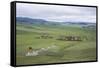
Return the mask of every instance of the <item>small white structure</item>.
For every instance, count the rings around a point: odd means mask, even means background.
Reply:
[[[32,51],[34,52],[29,52],[25,55],[28,56],[35,56],[39,55],[38,51]]]

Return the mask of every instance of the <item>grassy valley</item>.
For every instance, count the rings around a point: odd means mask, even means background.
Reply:
[[[39,24],[27,24],[23,22],[24,23],[18,22],[17,21],[16,27],[17,25],[16,30],[17,32],[16,37],[17,41],[16,39],[16,47],[17,51],[16,52],[17,56],[16,54],[17,65],[38,64],[53,63],[70,62],[87,61],[95,61],[96,59],[96,29],[94,28],[85,28],[81,27],[78,25],[47,25],[43,24],[45,25]],[[36,51],[36,50],[38,51],[42,49],[42,50],[39,54],[36,56],[26,56],[29,47],[33,48],[32,49]],[[77,36],[82,40],[66,40],[66,35],[67,37],[71,36],[72,38],[72,36],[77,37]],[[65,39],[62,39],[62,37],[65,38]],[[45,49],[47,50],[43,50],[43,49]],[[59,39],[60,37],[60,41]]]

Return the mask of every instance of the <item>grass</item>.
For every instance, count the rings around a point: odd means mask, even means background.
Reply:
[[[17,46],[16,45],[17,52],[16,50],[17,54],[16,57],[17,55],[16,61],[17,59],[17,65],[34,64],[39,64],[52,63],[67,62],[84,61],[91,61],[96,60],[96,31],[92,29],[86,28],[76,27],[76,25],[72,27],[73,26],[54,26],[38,25],[29,25],[21,24],[17,24],[17,29],[16,27],[17,33],[17,38],[16,42]],[[46,48],[55,44],[56,48],[49,49],[49,50],[43,53],[43,55],[33,56],[25,56],[26,52],[27,54],[27,49],[28,47],[32,47],[34,49]],[[74,36],[78,36],[82,37],[82,41],[65,41],[57,40],[55,39],[61,35],[65,35],[69,36],[70,35]],[[36,39],[36,37],[41,36],[42,33],[48,33],[55,38],[51,39],[49,38],[47,39]],[[84,36],[85,37],[89,38],[86,40],[84,40]]]

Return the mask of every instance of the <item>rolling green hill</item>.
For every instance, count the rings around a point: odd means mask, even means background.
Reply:
[[[96,30],[92,28],[83,28],[78,25],[62,26],[64,25],[49,25],[29,24],[17,23],[17,27],[16,28],[17,32],[16,37],[17,41],[16,39],[16,47],[17,51],[16,52],[17,56],[16,54],[17,58],[16,56],[17,65],[22,65],[33,64],[37,64],[54,63],[69,62],[86,61],[95,61],[96,59]],[[42,51],[38,54],[40,55],[34,56],[26,56],[29,47],[32,47],[34,51],[35,50],[41,50],[41,48],[47,49],[47,50],[42,52]],[[62,40],[58,40],[56,39],[60,37],[61,36],[79,36],[81,39],[81,41],[72,41]],[[46,37],[42,37],[44,38],[40,37],[44,35],[48,36]],[[49,38],[50,37],[52,38]]]

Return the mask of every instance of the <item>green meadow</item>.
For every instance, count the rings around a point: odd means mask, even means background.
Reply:
[[[25,24],[17,23],[16,26],[16,33],[17,31],[16,38],[16,61],[17,65],[21,65],[36,64],[40,64],[53,63],[70,62],[87,61],[95,61],[96,59],[96,29],[94,28],[82,28],[81,26],[77,25],[67,25],[69,26],[61,25],[39,25],[34,24],[28,25],[30,24]],[[41,52],[39,55],[35,56],[26,56],[26,55],[28,51],[28,47],[32,47],[34,51],[35,50],[38,50],[42,48],[48,49],[47,48],[52,46],[54,45],[54,47],[50,48],[46,51]],[[77,36],[81,37],[81,41],[73,41],[61,40],[57,40],[61,35],[66,36]],[[44,34],[48,34],[48,36],[52,36],[54,38],[39,38],[39,37]]]

